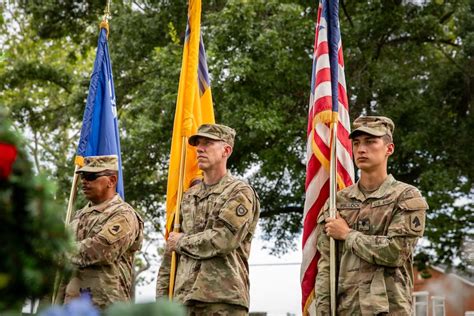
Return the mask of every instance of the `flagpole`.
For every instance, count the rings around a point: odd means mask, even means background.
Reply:
[[[338,122],[336,121],[332,123],[331,147],[330,158],[330,177],[329,212],[329,216],[332,218],[336,218],[336,214],[337,210],[336,205],[337,181],[336,174],[337,176],[337,152],[336,148],[337,144],[337,126]],[[337,275],[336,270],[336,246],[334,238],[330,237],[330,294],[331,298],[330,302],[331,306],[331,315],[335,316],[337,308],[336,303],[336,290],[337,284],[336,279]]]
[[[174,219],[174,227],[173,232],[180,232],[180,210],[183,191],[184,177],[185,166],[186,158],[186,153],[187,137],[183,135],[182,139],[181,152],[181,156],[179,174],[176,211]],[[176,275],[177,263],[177,255],[175,251],[172,252],[171,263],[170,278],[169,291],[168,295],[169,297],[169,301],[173,299],[175,279]]]
[[[65,220],[66,229],[69,225],[71,220],[73,208],[77,195],[77,190],[79,175],[76,173],[79,167],[76,163],[71,188]],[[62,273],[57,272],[56,275],[53,290],[52,300],[52,304],[56,304],[58,299],[59,289],[60,284],[62,281]]]
[[[73,179],[69,198],[66,216],[65,221],[65,225],[67,226],[70,224],[72,215],[73,208],[77,195],[77,188],[79,180],[79,175],[76,173],[79,168],[77,164],[76,163],[75,167]]]
[[[77,173],[79,166],[75,161],[75,166],[73,178],[68,204],[65,221],[65,226],[68,227],[71,221],[74,203],[75,203],[77,195],[77,191],[79,176]],[[108,0],[106,6],[104,10],[104,15],[102,20],[99,26],[99,29],[103,28],[106,30],[107,38],[109,34],[109,29],[108,20],[110,17],[110,0]],[[56,304],[58,299],[59,289],[60,285],[62,282],[62,273],[57,272],[53,289],[52,304]],[[76,157],[77,162],[78,157]]]

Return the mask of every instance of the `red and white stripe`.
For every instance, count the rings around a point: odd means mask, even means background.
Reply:
[[[317,274],[317,263],[319,256],[316,247],[318,237],[315,233],[317,218],[321,209],[329,196],[329,173],[331,122],[329,118],[333,117],[330,66],[328,48],[326,20],[321,15],[321,5],[318,11],[318,23],[316,29],[314,52],[316,62],[313,81],[315,86],[310,98],[307,136],[307,159],[306,198],[304,207],[303,228],[303,255],[300,278],[302,290],[303,315],[316,315],[314,296],[315,279]],[[350,131],[350,122],[344,70],[344,66],[341,41],[338,42],[338,99],[337,160],[338,190],[350,185],[354,182],[354,169],[352,159],[352,149],[349,137]]]

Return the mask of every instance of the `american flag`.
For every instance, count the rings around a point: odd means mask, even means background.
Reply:
[[[337,178],[338,190],[350,185],[354,182],[354,167],[353,169],[351,143],[349,138],[350,128],[349,112],[344,71],[344,66],[338,14],[338,0],[320,0],[319,4],[314,47],[311,89],[307,135],[307,157],[306,198],[304,207],[303,230],[303,258],[301,268],[302,305],[304,315],[315,315],[315,304],[314,300],[315,284],[319,254],[316,249],[317,239],[315,232],[318,214],[329,196],[329,181],[330,151],[333,144],[331,137],[332,127],[337,123]]]

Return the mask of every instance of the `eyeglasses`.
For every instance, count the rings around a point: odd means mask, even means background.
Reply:
[[[90,181],[88,182],[94,181],[98,178],[104,176],[109,176],[112,174],[106,173],[98,173],[84,172],[79,174],[82,180],[83,180]]]

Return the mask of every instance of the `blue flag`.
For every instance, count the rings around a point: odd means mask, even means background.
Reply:
[[[93,71],[92,73],[86,107],[84,113],[80,139],[77,150],[76,164],[82,165],[83,157],[102,155],[118,155],[118,176],[117,191],[124,200],[124,194],[120,145],[114,86],[110,58],[108,49],[107,32],[106,28],[101,28]]]

